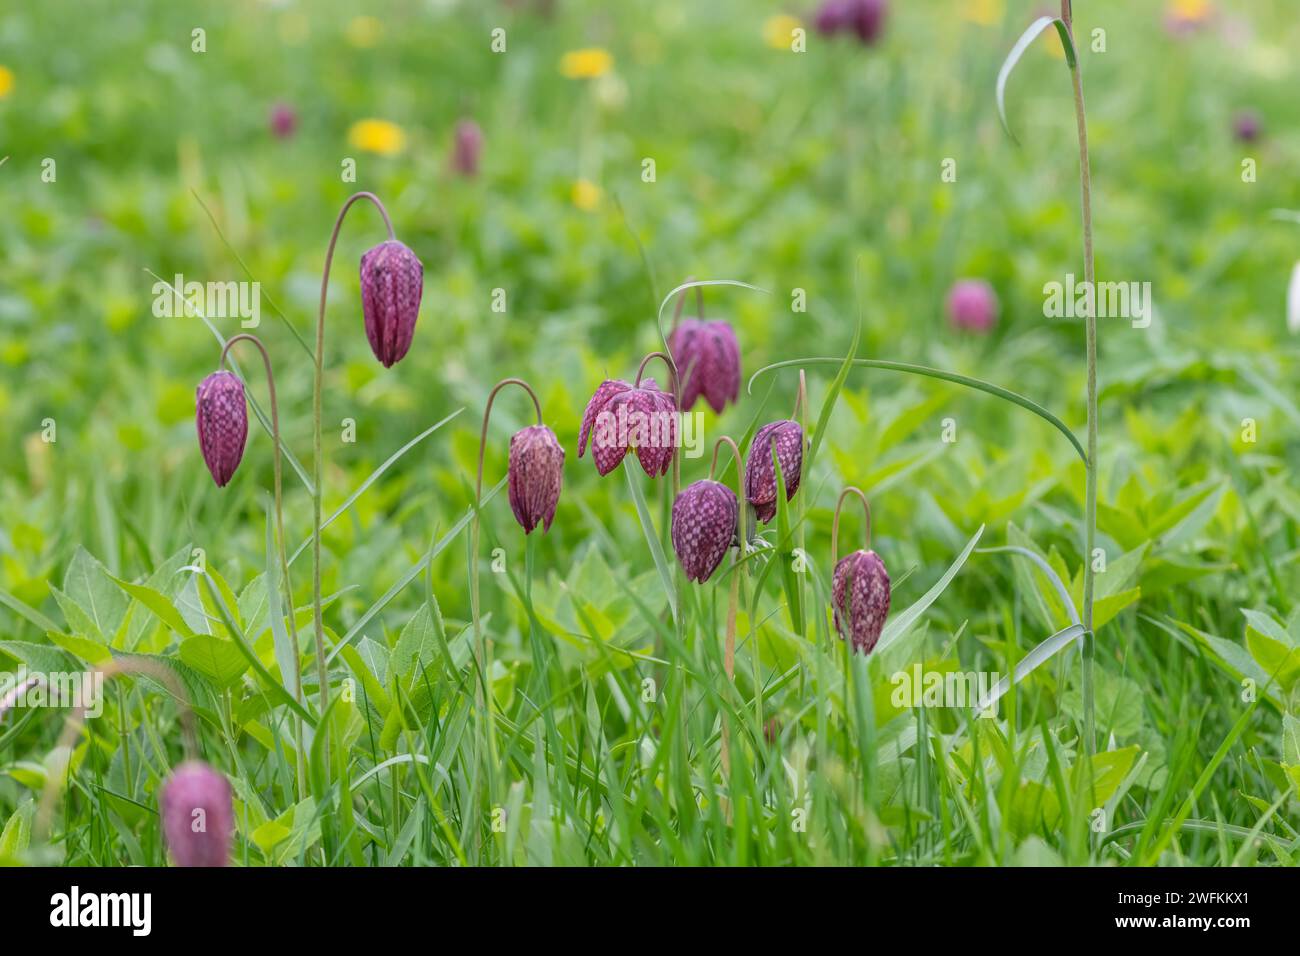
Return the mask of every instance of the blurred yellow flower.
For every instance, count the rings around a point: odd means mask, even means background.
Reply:
[[[962,17],[968,21],[984,26],[992,26],[1001,22],[1005,12],[1004,0],[968,0],[962,10]]]
[[[345,30],[345,35],[349,43],[358,48],[372,48],[377,44],[383,32],[382,23],[375,17],[367,15],[354,17],[348,24]]]
[[[801,21],[795,17],[782,14],[769,17],[763,25],[763,33],[766,44],[771,48],[785,50],[791,49],[794,31],[802,26]]]
[[[403,129],[396,124],[386,120],[376,119],[364,119],[353,124],[349,129],[348,138],[351,145],[361,150],[387,156],[397,154],[404,148],[406,138]]]
[[[10,69],[0,64],[0,99],[3,99],[9,95],[14,85],[14,75]]]
[[[600,187],[586,179],[580,179],[574,182],[571,191],[571,200],[578,209],[588,212],[595,210],[600,204],[603,194]]]
[[[1168,8],[1170,16],[1185,23],[1200,23],[1209,19],[1213,12],[1213,8],[1209,0],[1171,0]]]
[[[611,70],[613,65],[613,56],[603,48],[593,47],[566,52],[561,60],[560,71],[566,77],[573,79],[590,79],[602,77]]]

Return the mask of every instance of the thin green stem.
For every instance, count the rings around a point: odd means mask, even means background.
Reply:
[[[1096,534],[1098,414],[1097,387],[1097,333],[1094,294],[1085,315],[1087,363],[1087,441],[1084,574],[1083,581],[1083,622],[1085,630],[1082,666],[1082,690],[1084,706],[1084,734],[1087,753],[1095,752],[1093,682],[1093,665],[1095,654],[1095,637],[1093,633],[1093,605],[1094,585],[1093,556]],[[1091,208],[1090,165],[1081,66],[1077,60],[1071,70],[1078,138],[1085,279],[1090,289],[1095,289],[1095,279]],[[1061,0],[1061,17],[1073,42],[1071,0]]]
[[[220,355],[219,367],[224,368],[231,348],[239,341],[248,341],[261,352],[267,379],[274,451],[273,463],[275,513],[281,576],[286,600],[294,665],[294,696],[299,705],[303,703],[300,644],[296,626],[296,617],[284,529],[282,495],[282,460],[277,398],[271,360],[264,344],[257,336],[249,333],[240,333],[228,339]],[[306,796],[306,761],[302,719],[299,715],[296,720],[297,781],[299,800]]]
[[[329,279],[335,248],[344,218],[355,202],[364,199],[374,204],[383,218],[390,240],[395,238],[392,222],[382,202],[372,193],[363,191],[354,194],[345,201],[339,212],[330,237],[322,277],[314,355],[313,411],[313,610],[321,720],[317,733],[328,734],[326,716],[329,699],[328,671],[324,643],[321,582],[321,542],[323,489],[322,472],[322,399],[325,318]],[[323,743],[324,767],[329,768],[328,736]]]

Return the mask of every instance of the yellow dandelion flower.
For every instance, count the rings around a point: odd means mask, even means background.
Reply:
[[[763,35],[766,44],[773,49],[786,50],[791,49],[795,31],[801,28],[801,22],[798,18],[782,14],[769,17],[763,25]]]
[[[14,85],[14,74],[10,69],[0,64],[0,99],[6,98],[12,90]]]
[[[560,71],[565,77],[573,79],[594,79],[605,75],[613,68],[613,56],[603,48],[593,47],[566,52],[561,60]]]
[[[571,200],[578,209],[587,212],[595,210],[600,204],[603,194],[599,186],[586,179],[580,179],[573,183],[571,191]]]
[[[396,124],[386,120],[376,119],[364,119],[353,124],[349,129],[348,136],[349,143],[354,147],[361,150],[387,156],[394,155],[402,151],[405,145],[406,137],[402,128]]]
[[[371,48],[377,45],[383,33],[383,25],[375,16],[363,15],[354,18],[349,22],[345,30],[345,36],[349,43],[358,48]]]
[[[961,14],[964,19],[982,26],[994,26],[1002,21],[1005,11],[1004,0],[970,0],[963,6]]]

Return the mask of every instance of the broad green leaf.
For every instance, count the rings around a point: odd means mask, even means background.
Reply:
[[[210,635],[193,635],[181,641],[178,654],[181,660],[215,682],[219,687],[228,688],[236,684],[250,665],[239,647],[232,641]]]
[[[126,598],[113,582],[113,578],[100,562],[79,546],[70,563],[63,582],[63,592],[86,612],[100,635],[107,641],[114,637],[125,616],[128,602]]]

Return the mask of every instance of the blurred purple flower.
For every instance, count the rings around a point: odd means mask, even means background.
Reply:
[[[738,399],[741,376],[741,359],[735,332],[728,322],[688,318],[681,321],[669,335],[668,346],[679,375],[683,376],[682,397],[682,411],[689,411],[702,394],[715,413],[721,413],[728,401],[734,402]]]
[[[284,139],[291,138],[296,131],[298,123],[298,116],[293,107],[281,101],[273,106],[270,116],[270,124],[272,132],[277,138]]]
[[[833,573],[832,596],[834,625],[841,636],[849,639],[854,650],[863,653],[870,653],[879,639],[888,614],[890,603],[890,579],[882,560],[874,551],[858,550],[838,561]]]
[[[672,394],[659,390],[653,379],[644,379],[638,387],[619,380],[606,380],[600,385],[585,409],[579,440],[579,459],[585,454],[587,439],[591,437],[593,457],[599,474],[604,476],[616,468],[629,450],[633,450],[647,475],[657,477],[667,473],[673,459],[677,434],[677,409]]]
[[[772,456],[771,445],[775,439],[777,460],[780,465],[786,489],[786,501],[790,500],[797,491],[800,483],[803,453],[803,430],[797,421],[784,420],[765,424],[756,433],[751,444],[745,468],[745,482],[746,498],[755,508],[757,519],[766,524],[776,515],[776,479]]]
[[[814,24],[819,33],[825,36],[830,36],[849,25],[853,5],[852,0],[825,0],[816,12],[814,18]]]
[[[702,583],[709,579],[735,541],[739,516],[739,506],[735,493],[725,485],[712,480],[700,480],[683,489],[672,504],[671,535],[674,550],[688,579]]]
[[[366,334],[375,355],[385,367],[390,367],[406,355],[412,341],[422,295],[423,267],[417,256],[400,241],[391,238],[362,255],[360,266],[362,301]]]
[[[471,119],[461,119],[455,127],[452,157],[452,167],[459,174],[466,177],[473,177],[478,174],[483,141],[483,134],[478,124]]]
[[[166,842],[177,865],[183,867],[220,867],[228,865],[234,825],[231,787],[225,776],[200,761],[190,761],[178,767],[160,789],[161,818]]]
[[[224,487],[233,475],[241,460],[246,445],[248,422],[244,385],[232,372],[221,370],[208,375],[199,385],[196,392],[196,424],[201,451],[206,465],[218,487]]]
[[[509,500],[516,519],[528,535],[540,523],[547,532],[554,517],[561,491],[565,453],[552,430],[541,424],[523,428],[511,438],[508,471]]]
[[[972,332],[985,333],[991,330],[997,321],[999,310],[998,298],[990,285],[983,280],[963,279],[955,283],[949,291],[946,301],[946,308],[949,320],[953,327]]]
[[[1250,110],[1242,110],[1235,114],[1233,121],[1233,131],[1237,140],[1246,143],[1254,142],[1261,135],[1262,127],[1258,114]]]

